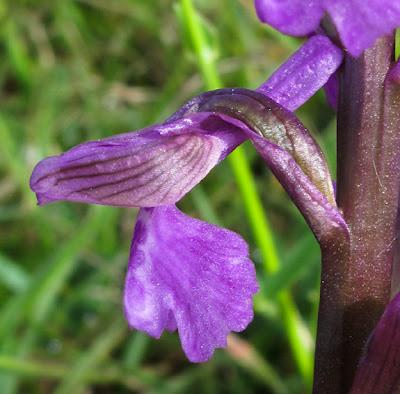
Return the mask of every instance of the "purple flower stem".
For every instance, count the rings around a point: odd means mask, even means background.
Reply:
[[[399,202],[400,176],[400,88],[388,74],[393,64],[393,54],[394,36],[388,36],[378,40],[375,45],[356,59],[347,55],[340,71],[340,87],[338,113],[338,166],[337,201],[350,230],[349,241],[339,238],[322,246],[322,260],[321,295],[319,312],[314,385],[314,394],[343,394],[349,392],[359,360],[368,338],[390,299],[393,264],[396,253],[396,225]]]

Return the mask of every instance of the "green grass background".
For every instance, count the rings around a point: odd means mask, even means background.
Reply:
[[[296,362],[287,335],[293,321],[286,319],[281,307],[283,294],[291,298],[303,324],[297,352],[307,354],[312,350],[315,334],[319,276],[319,249],[303,219],[249,144],[243,150],[252,173],[273,238],[277,259],[276,273],[265,270],[266,258],[248,215],[249,205],[238,190],[238,176],[227,161],[222,163],[179,205],[186,213],[222,225],[239,233],[248,241],[262,289],[256,299],[256,318],[245,332],[233,337],[227,350],[218,350],[210,363],[196,365],[186,362],[176,334],[166,334],[158,341],[128,330],[122,316],[121,294],[136,210],[65,203],[59,203],[39,208],[28,184],[33,165],[46,156],[57,154],[81,142],[141,128],[164,119],[188,99],[211,86],[200,58],[205,54],[222,86],[257,87],[300,45],[300,41],[283,37],[258,22],[250,0],[200,0],[194,2],[195,21],[190,19],[184,9],[185,1],[153,0],[4,0],[0,7],[0,393],[211,393],[306,393],[310,384]],[[297,113],[321,144],[334,171],[335,164],[334,113],[327,107],[323,94],[319,93]],[[199,51],[191,32],[193,24],[202,30],[203,40]]]

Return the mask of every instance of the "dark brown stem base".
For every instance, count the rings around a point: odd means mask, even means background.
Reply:
[[[396,225],[400,185],[400,96],[396,85],[388,81],[387,74],[393,63],[393,37],[386,37],[378,40],[375,46],[356,59],[347,56],[341,72],[341,82],[338,115],[338,170],[337,201],[350,230],[350,241],[339,240],[334,244],[322,246],[323,261],[316,355],[314,394],[345,394],[349,393],[358,362],[370,334],[390,298],[391,280],[396,243]]]

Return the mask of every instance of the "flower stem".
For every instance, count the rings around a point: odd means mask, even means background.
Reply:
[[[393,264],[396,251],[396,224],[399,201],[400,131],[400,90],[388,74],[394,58],[394,36],[388,36],[378,40],[374,46],[355,59],[347,55],[340,75],[341,83],[338,113],[338,173],[337,196],[338,204],[350,229],[350,239],[348,243],[324,248],[321,285],[321,296],[318,327],[314,394],[343,394],[349,391],[359,359],[369,336],[390,298]]]
[[[243,148],[239,147],[228,157],[230,165],[233,171],[244,205],[247,216],[254,236],[261,253],[265,272],[269,274],[278,270],[280,266],[280,262],[268,220],[262,206],[251,171],[249,164],[244,153]],[[312,378],[312,356],[309,339],[309,335],[304,335],[307,330],[288,291],[283,291],[278,298],[280,306],[283,323],[296,364],[306,384],[310,386]],[[206,88],[210,90],[221,88],[222,84],[218,74],[212,51],[209,47],[199,18],[194,8],[191,0],[181,0],[182,13],[187,26],[189,35]]]

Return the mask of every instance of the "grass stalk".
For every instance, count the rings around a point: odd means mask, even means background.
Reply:
[[[264,269],[268,275],[280,269],[280,262],[270,225],[261,203],[251,171],[250,166],[246,158],[243,147],[238,147],[228,158],[229,162],[241,195],[246,213],[256,242],[260,250]],[[283,324],[296,365],[307,386],[312,386],[312,376],[313,360],[310,337],[306,327],[288,290],[285,290],[278,298]],[[212,49],[207,42],[206,35],[198,15],[191,0],[180,0],[183,17],[196,58],[198,66],[207,89],[211,90],[219,88],[223,85],[218,73],[214,55]]]

